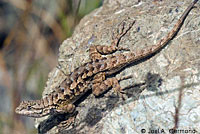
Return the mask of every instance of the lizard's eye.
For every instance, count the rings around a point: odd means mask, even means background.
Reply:
[[[31,106],[27,106],[27,109],[30,110],[31,110]]]

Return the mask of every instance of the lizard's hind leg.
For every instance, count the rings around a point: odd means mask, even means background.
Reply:
[[[111,45],[110,46],[104,45],[99,45],[91,46],[89,51],[90,55],[89,55],[91,60],[101,59],[103,54],[104,55],[110,54],[117,51],[124,50],[129,51],[129,49],[127,48],[122,47],[118,46],[119,43],[121,39],[131,28],[135,22],[135,21],[130,22],[128,26],[126,26],[126,22],[125,20],[123,21],[119,24],[117,31],[115,36],[114,34],[116,33],[113,32]]]
[[[99,96],[108,90],[108,89],[113,88],[113,89],[117,95],[118,95],[122,98],[124,99],[124,95],[123,97],[124,92],[120,85],[119,84],[120,81],[131,78],[133,76],[127,76],[119,78],[119,79],[115,77],[111,78],[105,79],[105,73],[101,72],[103,73],[100,73],[94,76],[94,78],[92,88],[92,92],[95,96]]]

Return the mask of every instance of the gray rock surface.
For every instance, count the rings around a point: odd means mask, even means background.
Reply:
[[[130,85],[135,85],[131,88],[126,90],[129,98],[124,101],[115,95],[111,90],[102,97],[96,98],[91,94],[84,98],[77,108],[78,114],[76,119],[74,128],[70,127],[62,131],[55,126],[51,125],[53,121],[57,123],[58,118],[54,117],[38,125],[43,119],[36,119],[36,126],[42,132],[55,133],[70,133],[83,134],[87,133],[108,134],[126,134],[141,133],[141,129],[147,132],[150,130],[155,131],[159,129],[165,131],[165,133],[170,133],[169,130],[174,127],[175,123],[174,119],[176,106],[179,110],[178,116],[179,120],[178,130],[194,130],[200,133],[200,53],[200,2],[197,2],[197,8],[192,10],[178,34],[163,50],[154,56],[138,64],[129,66],[118,74],[117,77],[124,76],[131,74],[135,77],[128,80],[123,81],[119,84],[123,87]],[[191,0],[178,1],[174,0],[155,1],[145,0],[123,0],[117,1],[109,0],[105,0],[103,6],[97,9],[82,19],[80,23],[76,28],[72,37],[65,40],[60,47],[58,60],[60,69],[56,68],[50,72],[48,81],[44,91],[43,96],[51,92],[55,87],[59,85],[65,77],[63,72],[67,74],[85,62],[89,61],[89,47],[96,44],[107,45],[111,43],[112,34],[117,28],[118,24],[128,17],[136,22],[133,27],[121,40],[120,45],[129,48],[133,51],[136,51],[156,43],[171,30],[178,19],[186,8],[190,4]],[[145,85],[141,84],[145,81]]]

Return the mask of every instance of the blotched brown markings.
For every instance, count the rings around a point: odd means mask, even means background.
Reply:
[[[124,64],[122,63],[126,62],[126,57],[123,53],[121,56],[120,54],[118,58],[117,59],[116,65],[117,64]]]
[[[85,68],[86,67],[82,66],[78,68],[78,72],[77,72],[80,77],[81,73],[82,75],[83,73],[85,69]]]
[[[96,66],[97,62],[93,62],[92,65],[94,67],[93,72],[93,74],[96,74],[99,70],[96,68],[97,64]]]
[[[107,65],[106,61],[105,63],[101,63],[101,65],[100,70],[104,70],[107,66]]]
[[[65,87],[64,93],[65,97],[67,95],[71,96],[72,92],[69,88],[68,86],[66,89]]]
[[[74,82],[70,85],[70,90],[74,91],[72,90],[77,86],[77,82],[76,81],[72,81]]]
[[[93,71],[95,67],[93,66],[91,65],[93,64],[87,64],[86,67],[86,71],[87,77],[91,77],[93,75]]]
[[[100,46],[96,46],[96,49],[101,53],[105,51],[103,50],[104,48]]]
[[[96,70],[100,70],[100,69],[102,65],[101,63],[97,63],[95,67],[96,68],[98,69]]]
[[[112,66],[114,66],[117,62],[117,57],[116,56],[112,56],[111,59]]]
[[[55,105],[58,101],[58,94],[55,94],[54,92],[54,97],[53,102]]]
[[[82,77],[80,75],[77,80],[77,83],[82,83],[83,81]]]

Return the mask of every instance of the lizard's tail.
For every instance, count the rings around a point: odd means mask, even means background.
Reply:
[[[146,48],[135,53],[128,53],[124,55],[126,55],[128,59],[127,60],[128,63],[131,63],[145,58],[146,57],[150,56],[157,53],[158,52],[164,47],[166,46],[168,42],[174,38],[183,24],[184,21],[189,13],[197,2],[199,0],[194,0],[188,7],[184,12],[180,18],[177,22],[172,30],[168,33],[166,37],[162,38],[157,44]]]

